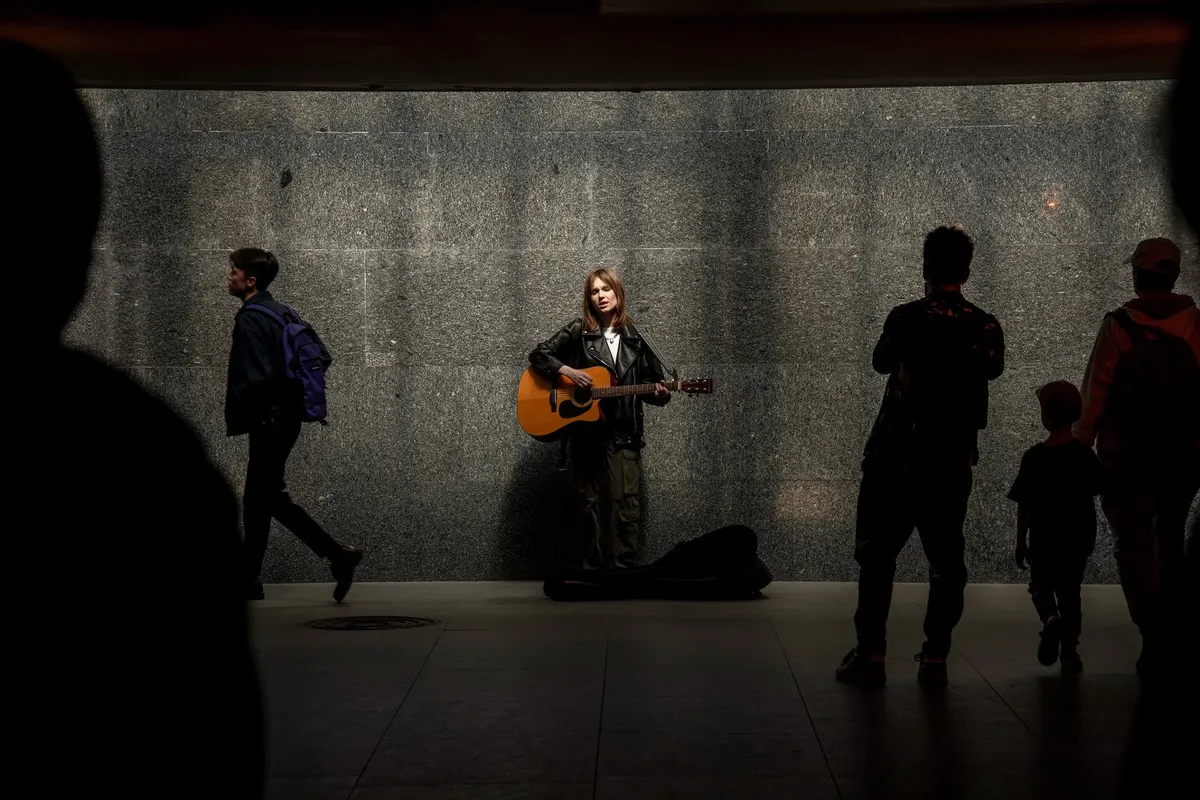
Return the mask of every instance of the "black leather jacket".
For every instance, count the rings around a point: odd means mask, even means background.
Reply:
[[[582,318],[576,318],[532,351],[529,356],[530,365],[548,377],[556,377],[561,366],[579,369],[600,366],[607,367],[614,376],[616,385],[627,385],[655,383],[666,379],[664,369],[631,322],[623,328],[620,348],[615,364],[601,331],[584,331]],[[671,397],[649,394],[601,400],[604,421],[600,424],[613,438],[618,447],[637,449],[643,448],[643,402],[662,407]],[[584,424],[571,426],[572,433],[578,428],[593,428],[597,426]]]

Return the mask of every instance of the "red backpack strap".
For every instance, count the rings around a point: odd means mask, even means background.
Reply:
[[[1134,321],[1128,310],[1123,307],[1106,315],[1114,320],[1119,327],[1127,334],[1134,345],[1146,341],[1150,339],[1146,327]]]

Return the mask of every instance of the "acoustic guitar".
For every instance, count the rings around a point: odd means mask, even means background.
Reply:
[[[601,414],[599,400],[607,398],[656,393],[656,384],[612,385],[612,374],[606,367],[592,367],[581,370],[593,378],[593,386],[584,388],[561,375],[552,380],[529,367],[522,376],[518,389],[517,408],[518,421],[524,431],[534,437],[544,441],[551,441],[562,435],[564,429],[573,424],[599,421]],[[712,378],[665,381],[669,391],[691,394],[710,394],[714,391]]]

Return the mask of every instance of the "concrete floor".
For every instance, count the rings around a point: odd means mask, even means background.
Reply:
[[[1116,797],[1134,776],[1145,790],[1145,753],[1160,750],[1139,729],[1147,706],[1133,674],[1137,640],[1117,587],[1086,587],[1082,676],[1073,683],[1035,661],[1038,622],[1023,586],[972,585],[949,665],[951,685],[943,694],[919,689],[911,656],[920,649],[924,586],[898,585],[890,624],[889,686],[873,691],[836,684],[832,670],[852,644],[853,584],[774,583],[763,601],[721,604],[647,602],[557,604],[542,598],[539,583],[358,584],[342,608],[328,601],[329,585],[269,586],[267,600],[254,605],[255,637],[270,722],[268,797],[272,800],[476,800],[504,798],[607,798]],[[322,617],[371,614],[421,615],[442,621],[436,628],[374,632],[316,631],[297,624]]]

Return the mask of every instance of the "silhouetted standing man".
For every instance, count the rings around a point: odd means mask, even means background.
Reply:
[[[362,554],[357,548],[341,545],[288,496],[285,483],[286,462],[300,434],[305,406],[301,382],[285,374],[284,323],[298,321],[292,309],[274,300],[268,289],[280,270],[274,254],[257,248],[244,248],[231,253],[227,281],[229,293],[244,304],[236,315],[229,364],[225,413],[228,436],[249,434],[249,461],[243,500],[243,523],[245,531],[245,580],[247,600],[263,599],[263,588],[259,579],[273,517],[286,527],[319,556],[328,559],[335,582],[334,599],[340,604],[348,592]]]
[[[924,245],[925,298],[892,309],[873,353],[873,369],[889,376],[882,406],[867,443],[857,509],[855,560],[860,564],[858,608],[855,617],[858,643],[836,670],[839,681],[880,686],[885,682],[886,630],[897,557],[916,527],[930,565],[930,588],[918,678],[923,685],[942,686],[947,682],[945,661],[951,645],[951,631],[961,618],[966,580],[963,527],[972,483],[972,468],[978,461],[977,433],[987,425],[988,383],[1001,375],[1004,367],[1004,335],[996,319],[965,300],[960,289],[968,278],[975,245],[960,228],[941,227],[927,235]]]
[[[120,372],[59,342],[62,330],[84,295],[102,198],[99,156],[90,121],[67,73],[45,56],[23,45],[0,40],[0,67],[6,119],[0,138],[7,206],[0,222],[7,257],[20,273],[25,299],[8,309],[13,328],[21,333],[7,353],[20,392],[8,395],[7,456],[14,467],[6,489],[30,518],[20,534],[8,537],[8,596],[19,605],[8,618],[6,725],[14,732],[6,756],[23,774],[41,776],[64,798],[114,793],[125,798],[200,797],[259,798],[262,792],[263,741],[261,704],[247,634],[235,497],[191,428],[162,403]]]
[[[1175,619],[1185,590],[1184,538],[1190,504],[1200,488],[1200,311],[1191,297],[1172,292],[1180,273],[1181,252],[1171,240],[1157,238],[1141,241],[1130,258],[1137,297],[1105,317],[1087,367],[1082,387],[1084,407],[1075,435],[1089,446],[1095,444],[1102,464],[1112,474],[1100,503],[1115,537],[1115,551],[1120,579],[1131,617],[1141,633],[1144,645],[1137,663],[1138,675],[1147,676],[1158,667],[1158,642],[1178,640],[1180,625],[1195,626],[1195,619]]]

